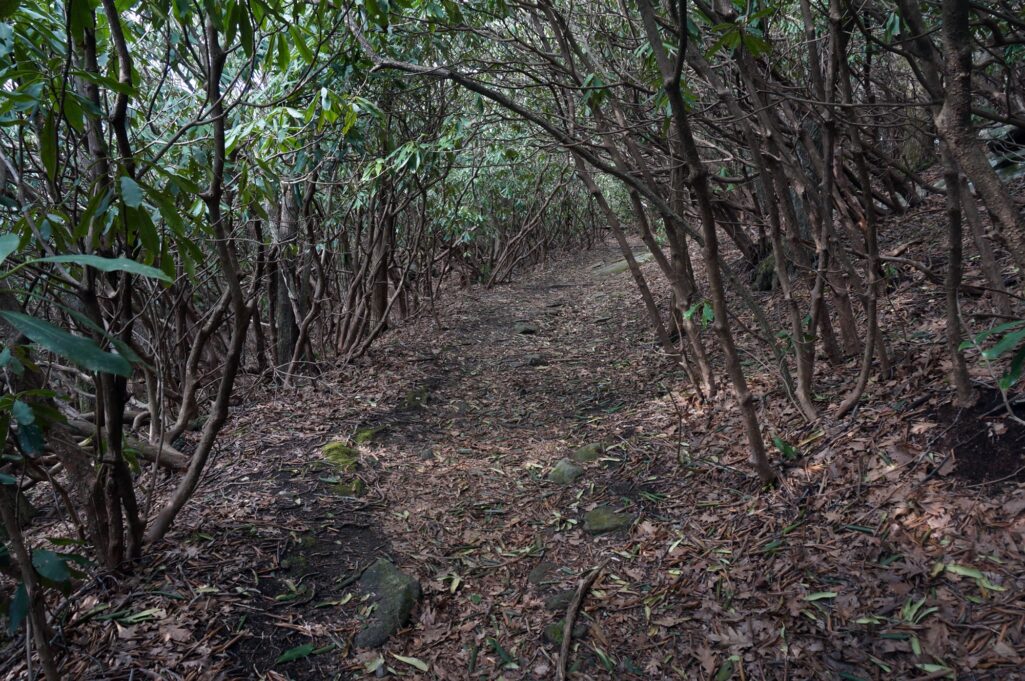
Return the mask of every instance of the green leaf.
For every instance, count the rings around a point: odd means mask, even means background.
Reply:
[[[707,328],[708,324],[714,321],[714,309],[711,304],[706,302],[702,310],[702,323],[703,327]]]
[[[317,647],[312,643],[308,643],[290,649],[281,654],[276,660],[274,664],[281,664],[305,658],[312,654]]]
[[[982,353],[983,358],[990,360],[997,359],[1006,352],[1015,348],[1025,339],[1025,329],[1021,329],[1008,333],[1004,336],[994,345]]]
[[[807,601],[812,602],[820,600],[837,598],[835,597],[839,594],[837,592],[827,591],[822,592],[817,592],[806,595],[803,600]]]
[[[1014,320],[1014,321],[1003,323],[993,328],[981,332],[971,339],[964,341],[959,348],[963,350],[977,345],[981,345],[989,336],[1002,333],[1021,326],[1025,324],[1025,320]]]
[[[307,45],[303,36],[299,28],[295,25],[290,25],[289,29],[294,45],[300,56],[307,64],[311,64],[314,60],[314,55]]]
[[[48,350],[77,364],[90,371],[130,377],[132,372],[132,366],[121,356],[105,352],[91,339],[76,336],[53,325],[25,314],[8,311],[0,311],[0,316],[35,343]]]
[[[172,283],[172,279],[164,272],[157,268],[139,263],[133,260],[124,257],[112,258],[83,254],[71,254],[73,255],[52,256],[38,259],[34,262],[68,263],[91,267],[104,272],[123,271],[138,275],[160,280],[166,283]]]
[[[64,559],[62,556],[52,551],[44,549],[37,549],[32,552],[32,563],[36,570],[41,576],[49,581],[59,585],[70,583],[71,576]]]
[[[52,111],[49,111],[40,132],[40,156],[48,177],[51,182],[55,181],[57,169],[57,133],[55,121]]]
[[[999,592],[1006,591],[1006,588],[992,583],[988,579],[982,572],[977,569],[956,564],[948,564],[944,566],[946,571],[958,575],[968,577],[974,579],[979,587],[992,591],[997,591]]]
[[[8,629],[9,633],[13,634],[20,628],[28,613],[29,601],[27,590],[24,583],[19,583],[14,595],[8,607],[8,616],[9,620]]]
[[[30,425],[35,422],[35,415],[31,407],[26,403],[19,399],[20,400],[15,400],[12,406],[12,413],[16,421],[20,425]]]
[[[396,659],[404,663],[414,667],[425,673],[429,671],[429,665],[418,658],[402,656],[392,653],[392,656]]]
[[[714,678],[714,681],[727,681],[733,677],[734,673],[734,664],[733,657],[730,657],[721,664]]]
[[[0,265],[6,260],[6,258],[18,249],[20,241],[19,236],[13,233],[9,233],[0,236]]]
[[[121,194],[122,199],[127,206],[134,208],[138,208],[143,202],[143,192],[139,185],[131,178],[123,175],[120,179]]]
[[[785,460],[789,461],[798,458],[798,452],[791,444],[778,437],[773,437],[772,441],[775,446],[783,455]]]
[[[1000,378],[999,383],[1001,390],[1006,391],[1010,389],[1020,378],[1022,374],[1023,366],[1025,366],[1025,347],[1022,347],[1015,355],[1005,375]]]
[[[45,443],[42,432],[38,424],[32,423],[33,424],[23,425],[18,428],[17,435],[18,444],[25,453],[32,456],[42,453]]]

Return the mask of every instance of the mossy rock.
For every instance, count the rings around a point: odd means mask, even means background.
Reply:
[[[332,488],[336,493],[342,496],[353,497],[362,497],[366,492],[366,486],[363,480],[357,476],[353,478],[335,483]]]
[[[561,646],[563,640],[565,623],[564,619],[550,624],[545,627],[543,636],[546,641],[552,644]],[[573,638],[578,639],[584,636],[587,631],[587,626],[582,623],[576,623],[573,628]]]
[[[545,608],[552,611],[561,612],[565,612],[575,595],[575,590],[565,590],[554,593],[545,600]]]
[[[624,258],[607,265],[598,270],[599,276],[611,276],[621,274],[626,272],[630,269],[628,261]],[[633,259],[639,264],[644,264],[651,260],[654,256],[648,251],[633,252]]]
[[[557,484],[568,485],[573,483],[584,473],[583,469],[575,464],[569,458],[562,458],[548,474],[548,480]]]
[[[531,321],[522,320],[516,322],[514,325],[514,329],[515,333],[525,335],[536,335],[539,331],[539,327]]]
[[[600,443],[589,443],[578,448],[572,455],[572,459],[577,462],[582,462],[589,463],[598,460],[604,453],[604,446]]]
[[[528,576],[528,583],[539,586],[546,582],[558,568],[556,564],[546,561],[542,561],[532,568]]]
[[[401,405],[404,410],[421,410],[425,408],[428,402],[429,396],[429,389],[425,386],[419,386],[409,391],[403,398]]]
[[[404,573],[386,559],[379,559],[364,572],[359,583],[362,592],[370,595],[375,605],[374,609],[369,620],[364,627],[356,636],[354,642],[357,647],[375,648],[384,644],[391,635],[408,623],[414,606],[421,596],[420,584],[412,577]]]
[[[599,506],[585,514],[583,527],[586,532],[595,535],[610,533],[628,529],[636,519],[636,515],[617,511],[607,506]]]
[[[336,441],[325,445],[322,449],[322,454],[326,460],[341,472],[349,473],[353,473],[359,468],[359,451],[355,448],[341,442]]]
[[[387,425],[381,425],[377,426],[371,426],[358,429],[353,436],[352,441],[357,446],[371,442],[377,439],[388,427]]]

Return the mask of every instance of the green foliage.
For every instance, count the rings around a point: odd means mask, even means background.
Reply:
[[[125,358],[115,354],[103,351],[93,340],[72,334],[45,321],[20,313],[0,310],[0,316],[35,343],[48,350],[77,364],[86,370],[125,376],[131,376],[131,366]]]
[[[963,351],[974,347],[980,349],[982,358],[988,362],[1000,360],[1010,354],[1010,361],[1006,370],[998,382],[1000,389],[1005,391],[1011,388],[1020,380],[1025,364],[1025,320],[1017,320],[1005,323],[984,331],[961,343],[959,350]],[[987,349],[982,349],[985,344],[992,342]]]

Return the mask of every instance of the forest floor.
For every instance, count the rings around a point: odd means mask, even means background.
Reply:
[[[565,617],[572,591],[595,566],[604,566],[580,608],[569,665],[579,679],[1024,679],[1025,623],[1025,489],[1019,427],[995,411],[980,418],[951,409],[946,386],[930,384],[943,357],[939,295],[912,277],[889,293],[889,309],[907,312],[907,338],[890,377],[872,380],[863,406],[848,420],[805,425],[751,349],[749,371],[770,437],[780,437],[782,484],[766,491],[748,471],[744,441],[725,386],[713,400],[700,400],[679,370],[657,352],[635,288],[613,249],[603,246],[553,264],[514,284],[452,293],[430,314],[388,334],[359,365],[334,370],[295,390],[257,388],[242,397],[200,491],[144,568],[131,578],[104,577],[88,583],[65,633],[72,648],[64,672],[76,679],[183,678],[329,679],[387,675],[443,679],[554,679],[559,650],[544,630]],[[364,568],[382,555],[419,580],[423,593],[409,624],[378,650],[356,650],[352,639],[371,609],[355,585]],[[336,440],[356,447],[363,497],[343,496],[337,489],[353,481],[322,455],[323,446]],[[604,447],[574,483],[557,484],[546,477],[556,463],[589,443]],[[823,405],[836,404],[854,373],[855,359],[842,371],[823,371]],[[623,529],[597,535],[583,517],[598,506],[626,515]],[[981,464],[972,451],[993,449],[993,437],[1016,438],[1001,467]],[[971,435],[987,445],[956,449]]]

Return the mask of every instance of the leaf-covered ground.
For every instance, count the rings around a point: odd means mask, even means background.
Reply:
[[[760,393],[763,423],[792,448],[779,488],[763,490],[745,466],[745,447],[726,386],[713,401],[702,402],[668,360],[658,356],[629,274],[618,271],[616,252],[605,247],[557,262],[512,286],[454,292],[431,314],[388,334],[362,364],[330,372],[298,390],[256,388],[242,396],[208,477],[172,534],[134,578],[99,577],[81,586],[66,635],[65,674],[76,679],[182,678],[357,679],[370,674],[439,679],[554,678],[558,648],[544,637],[545,628],[565,617],[567,594],[591,568],[608,561],[582,605],[569,666],[577,678],[784,679],[1023,679],[1025,496],[1020,467],[992,483],[952,453],[964,428],[982,428],[998,439],[1012,428],[998,409],[980,420],[946,406],[950,393],[934,379],[943,360],[939,293],[912,271],[888,292],[888,320],[906,325],[894,335],[894,372],[870,384],[865,402],[849,420],[806,425],[776,385],[761,348],[745,344],[753,388]],[[355,651],[350,643],[368,609],[352,583],[376,556],[386,556],[421,581],[424,594],[410,625],[379,651]],[[352,478],[322,457],[324,443],[357,441],[362,497],[342,496],[336,488]],[[591,442],[606,448],[573,485],[546,480],[556,462]],[[599,505],[636,516],[626,531],[595,536],[584,531],[583,516]],[[853,361],[843,372],[822,368],[822,404],[836,404],[854,373]],[[8,674],[26,671],[12,650]]]

